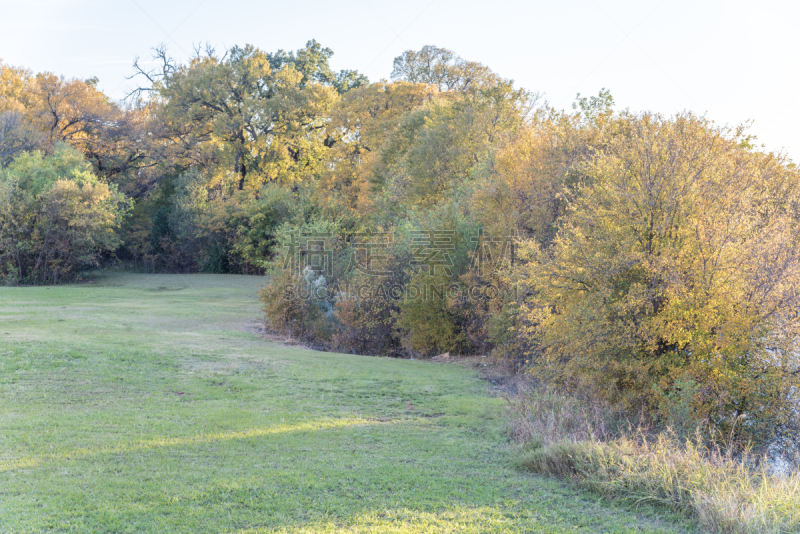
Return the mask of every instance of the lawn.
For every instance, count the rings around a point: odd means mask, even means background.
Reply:
[[[258,277],[223,275],[101,275],[90,283],[53,287],[0,288],[0,532],[332,532],[417,533],[446,532],[688,532],[690,527],[650,509],[626,508],[552,480],[533,477],[513,469],[502,416],[504,400],[489,397],[488,384],[472,370],[460,365],[317,352],[266,341],[259,334]]]

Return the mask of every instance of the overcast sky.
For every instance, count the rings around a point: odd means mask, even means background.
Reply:
[[[407,49],[418,49],[427,44],[450,48],[468,60],[477,60],[521,86],[543,93],[553,106],[568,109],[576,93],[595,94],[603,87],[610,89],[619,109],[650,110],[670,114],[686,109],[707,115],[719,123],[734,125],[752,118],[752,131],[769,150],[784,150],[795,159],[800,158],[800,87],[798,69],[800,54],[800,2],[695,0],[594,0],[473,2],[461,0],[351,0],[294,2],[198,0],[0,0],[0,56],[6,63],[83,79],[98,76],[101,89],[115,98],[123,97],[134,56],[147,57],[151,48],[165,41],[174,57],[183,60],[191,54],[193,44],[208,41],[219,49],[249,43],[268,51],[301,48],[311,38],[334,50],[333,67],[359,70],[374,80],[390,76],[392,59]]]

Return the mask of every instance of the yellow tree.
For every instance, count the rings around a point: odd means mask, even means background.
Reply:
[[[28,105],[29,94],[32,75],[31,71],[5,64],[0,58],[0,113],[13,112],[24,112]]]
[[[67,79],[48,73],[33,74],[26,70],[0,64],[0,158],[7,158],[22,151],[39,149],[52,154],[58,142],[65,142],[78,149],[93,163],[98,174],[105,177],[116,176],[134,168],[138,170],[153,164],[154,157],[158,152],[158,128],[154,128],[152,112],[145,107],[122,108],[110,100],[95,87],[96,80]]]
[[[66,142],[85,152],[100,137],[99,132],[105,125],[117,119],[118,110],[105,95],[86,82],[77,79],[67,80],[50,73],[42,73],[37,75],[31,89],[31,103],[28,109],[28,116],[47,136],[48,145],[53,148],[58,141]]]
[[[706,119],[684,113],[671,119],[649,114],[638,116],[624,113],[615,120],[625,135],[617,135],[583,167],[587,180],[567,210],[552,247],[538,250],[528,272],[535,296],[529,304],[528,319],[544,348],[538,367],[561,383],[590,387],[605,398],[635,407],[660,408],[677,385],[694,384],[692,404],[697,418],[729,429],[743,415],[753,420],[736,428],[766,437],[768,431],[792,417],[791,395],[800,370],[795,351],[800,322],[796,313],[800,278],[800,255],[797,248],[799,173],[777,156],[750,151],[738,145],[740,132],[718,128]]]
[[[381,154],[390,138],[406,114],[425,105],[435,98],[438,91],[434,87],[424,84],[378,82],[355,89],[345,94],[333,108],[327,130],[326,144],[330,147],[326,168],[321,176],[318,192],[319,201],[324,204],[335,198],[343,200],[346,209],[360,211],[369,210],[373,200],[372,183],[375,177],[383,171]]]
[[[37,130],[26,117],[26,111],[30,104],[31,73],[27,70],[7,65],[0,60],[0,164],[9,162],[13,157],[21,152],[33,149],[41,143],[42,137]]]
[[[318,172],[324,148],[323,130],[328,112],[337,98],[337,92],[334,87],[309,80],[289,62],[277,71],[270,66],[270,56],[250,45],[232,48],[222,59],[211,54],[195,58],[190,65],[179,67],[159,81],[158,94],[163,100],[165,117],[176,129],[189,132],[190,144],[199,142],[218,147],[218,160],[222,166],[223,174],[233,172],[238,190],[243,189],[248,181],[257,186],[266,182],[293,183]]]
[[[581,167],[599,149],[604,147],[608,139],[617,134],[612,110],[613,98],[604,90],[598,97],[579,98],[576,113],[567,113],[547,108],[537,110],[530,121],[515,129],[497,149],[491,167],[483,178],[476,184],[471,201],[472,215],[487,231],[503,235],[512,232],[521,237],[532,237],[542,245],[550,244],[555,234],[557,221],[563,214],[576,185],[586,181]]]

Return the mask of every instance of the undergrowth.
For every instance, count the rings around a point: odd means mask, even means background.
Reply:
[[[634,504],[646,503],[663,506],[684,513],[705,529],[726,534],[755,533],[800,533],[800,473],[794,472],[779,474],[772,471],[764,459],[751,452],[711,444],[700,432],[683,439],[669,428],[659,430],[646,426],[644,417],[632,417],[603,404],[532,387],[509,399],[512,418],[512,436],[520,445],[517,463],[519,467],[540,474],[569,480],[586,489]]]

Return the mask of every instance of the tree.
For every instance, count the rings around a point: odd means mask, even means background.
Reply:
[[[107,124],[115,120],[117,110],[102,93],[83,81],[75,79],[67,80],[49,73],[41,73],[36,76],[32,89],[32,103],[28,110],[30,119],[45,133],[50,151],[60,141],[68,143],[84,151],[101,137],[100,130]]]
[[[709,120],[686,113],[669,120],[658,115],[622,113],[615,121],[623,134],[609,138],[606,148],[583,166],[586,181],[570,204],[552,247],[535,252],[528,280],[534,294],[527,315],[545,351],[537,366],[560,383],[589,388],[610,401],[656,410],[677,384],[693,382],[699,387],[693,399],[696,417],[729,431],[745,413],[752,418],[735,427],[738,433],[766,440],[774,429],[791,417],[790,397],[800,372],[797,352],[800,257],[797,246],[800,174],[777,156],[748,151],[739,147],[740,132],[715,127]]]
[[[97,79],[82,80],[59,77],[47,72],[34,75],[25,70],[6,66],[0,63],[0,160],[9,161],[10,157],[22,151],[38,149],[51,154],[59,142],[65,142],[81,151],[93,164],[97,173],[104,178],[119,177],[131,170],[140,170],[153,165],[159,148],[151,110],[143,106],[129,106],[124,108],[110,100],[96,88]]]
[[[30,71],[4,64],[0,59],[0,165],[6,164],[12,160],[15,155],[22,151],[31,150],[42,143],[43,139],[36,128],[30,123],[26,116],[26,111],[30,104],[30,92],[32,77]]]
[[[536,101],[536,96],[523,89],[516,89],[511,82],[498,80],[496,84],[478,87],[462,93],[440,93],[438,98],[406,115],[392,134],[381,153],[384,170],[372,180],[390,194],[389,205],[396,203],[429,207],[437,203],[456,188],[473,181],[479,168],[490,163],[496,149],[525,124]]]
[[[327,164],[321,174],[317,192],[320,204],[329,204],[333,199],[342,200],[346,209],[362,213],[370,210],[374,196],[372,189],[375,176],[383,172],[381,154],[405,115],[429,103],[438,92],[434,87],[423,84],[377,82],[366,86],[359,87],[343,96],[332,109],[330,121],[326,127],[327,135],[325,142],[330,149],[327,156]]]
[[[24,112],[29,103],[28,101],[32,75],[29,70],[7,65],[0,58],[0,112]]]
[[[315,39],[307,42],[306,47],[295,52],[287,52],[281,49],[274,53],[266,54],[272,70],[279,71],[285,66],[290,66],[304,75],[300,83],[304,86],[312,81],[321,84],[335,87],[339,95],[369,83],[368,77],[353,70],[343,70],[338,73],[334,73],[328,62],[333,55],[333,51],[329,48],[323,48]]]
[[[236,175],[238,188],[243,190],[249,176],[255,184],[270,182],[293,183],[318,170],[324,147],[322,133],[327,113],[336,98],[336,89],[304,78],[304,74],[288,64],[275,71],[270,65],[270,56],[252,46],[233,47],[224,57],[207,56],[195,58],[190,65],[181,67],[161,80],[157,93],[165,100],[164,111],[167,120],[177,128],[188,131],[193,142],[210,143],[220,146],[216,159]]]
[[[536,110],[531,119],[514,129],[504,128],[506,135],[498,147],[483,177],[477,181],[471,198],[472,215],[489,232],[500,232],[498,236],[513,233],[522,238],[533,238],[542,246],[549,246],[555,236],[559,221],[565,214],[569,200],[588,179],[584,172],[584,166],[599,151],[603,150],[611,138],[621,134],[618,121],[613,121],[612,98],[608,91],[601,91],[600,96],[588,98],[579,96],[573,113],[567,113],[544,106]]]
[[[496,83],[500,78],[488,68],[477,62],[467,61],[449,50],[431,45],[426,45],[419,51],[408,50],[394,59],[391,77],[394,80],[433,85],[437,87],[442,91],[465,91],[472,88]]]
[[[42,143],[42,136],[39,131],[35,128],[27,121],[22,113],[15,111],[0,112],[0,167],[12,161],[15,156],[22,152],[33,150]]]

